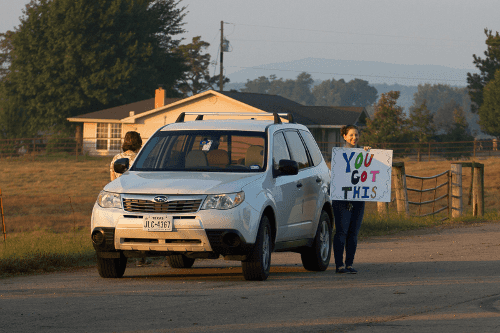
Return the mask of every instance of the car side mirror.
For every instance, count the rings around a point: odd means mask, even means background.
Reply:
[[[123,174],[125,172],[129,169],[129,159],[127,158],[120,158],[115,161],[113,167],[114,167],[114,171],[119,174]]]
[[[296,161],[283,159],[279,161],[279,164],[278,169],[280,173],[280,175],[294,175],[298,174],[299,168],[298,164]]]

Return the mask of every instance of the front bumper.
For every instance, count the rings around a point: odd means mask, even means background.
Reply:
[[[121,209],[105,209],[95,204],[92,216],[92,239],[96,238],[97,233],[104,235],[98,238],[105,238],[105,243],[97,245],[94,240],[94,248],[99,252],[125,251],[125,254],[132,252],[139,252],[150,255],[155,252],[159,255],[167,255],[177,253],[189,254],[194,252],[201,258],[203,253],[215,255],[246,255],[253,247],[260,218],[255,210],[243,202],[240,206],[229,210],[203,210],[187,214],[172,215],[173,226],[172,231],[151,231],[143,230],[143,214],[126,212]]]

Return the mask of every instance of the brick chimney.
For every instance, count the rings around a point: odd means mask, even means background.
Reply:
[[[159,88],[155,90],[155,108],[158,108],[164,106],[165,98],[165,90],[163,90],[161,86]]]

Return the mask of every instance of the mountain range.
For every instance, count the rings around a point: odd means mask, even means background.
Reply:
[[[424,83],[436,84],[440,83],[455,86],[467,86],[466,76],[468,72],[475,73],[479,72],[472,65],[472,58],[470,70],[436,65],[411,65],[395,64],[372,61],[337,60],[317,58],[307,58],[288,62],[266,64],[232,71],[238,66],[225,66],[226,76],[233,82],[244,82],[263,76],[275,75],[279,78],[288,79],[294,79],[302,72],[308,72],[315,80],[338,79],[343,78],[346,82],[356,78],[367,81],[371,84],[398,84],[410,86],[417,86]],[[231,63],[229,55],[227,63]]]
[[[356,78],[364,80],[377,89],[379,95],[392,90],[397,90],[401,92],[398,104],[404,108],[406,112],[413,103],[413,96],[417,91],[419,84],[447,84],[451,86],[463,87],[467,85],[467,73],[478,73],[477,69],[473,68],[467,69],[460,69],[436,65],[406,65],[369,61],[336,60],[315,58],[308,58],[294,61],[278,63],[271,63],[230,72],[230,68],[226,69],[226,75],[231,81],[225,86],[225,90],[239,90],[244,87],[247,80],[253,80],[261,76],[268,77],[275,74],[277,78],[294,79],[302,72],[310,73],[314,80],[314,85],[321,83],[321,81],[334,78],[336,80],[343,79],[347,82]]]

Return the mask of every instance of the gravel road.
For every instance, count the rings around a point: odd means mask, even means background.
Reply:
[[[201,260],[196,262],[194,268],[188,270],[165,267],[158,260],[148,267],[136,267],[131,261],[123,279],[101,279],[95,267],[70,271],[0,279],[0,332],[352,332],[500,332],[500,222],[448,228],[436,228],[392,236],[370,238],[359,243],[354,267],[359,270],[359,274],[336,274],[332,266],[325,272],[307,272],[302,267],[299,254],[273,253],[270,279],[264,282],[248,282],[243,279],[239,262],[219,260]]]

